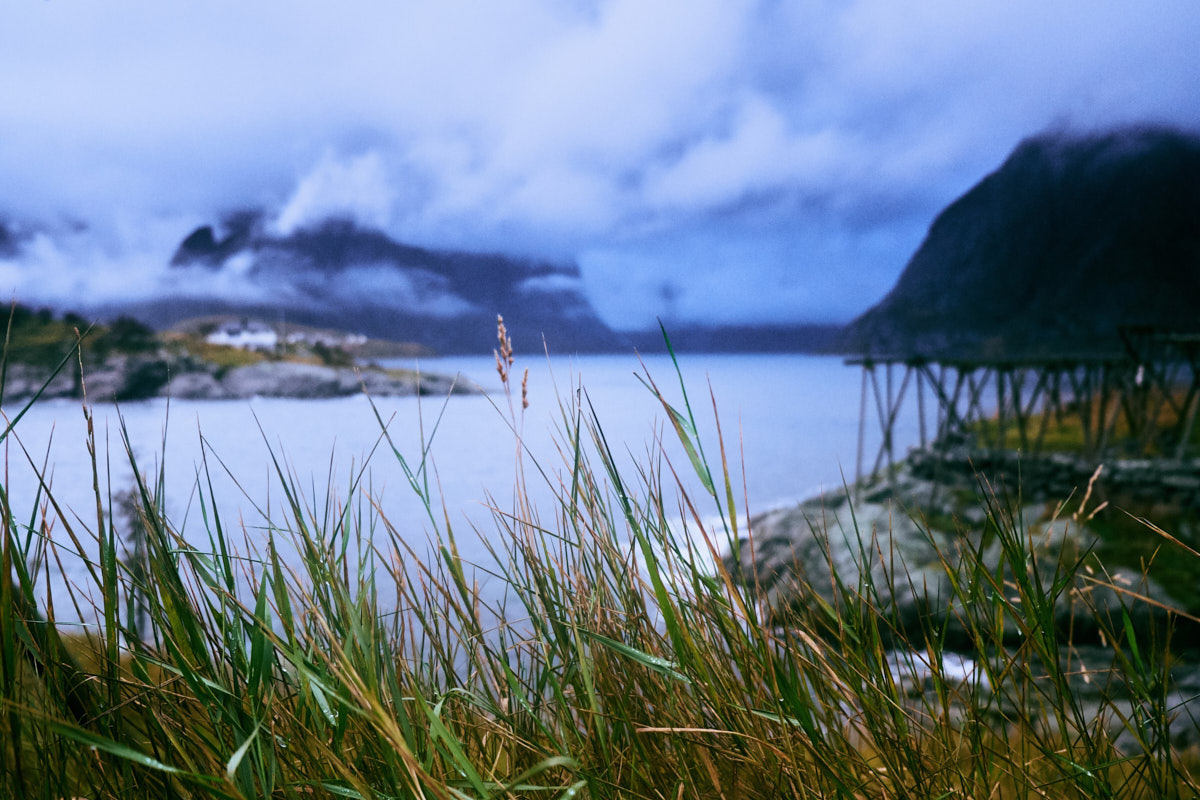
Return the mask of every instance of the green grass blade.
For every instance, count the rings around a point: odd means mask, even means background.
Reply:
[[[640,664],[653,671],[684,683],[690,684],[691,680],[685,675],[678,671],[678,664],[662,657],[652,655],[623,643],[597,633],[582,628],[581,633],[587,638],[600,644],[607,648]]]
[[[234,782],[239,767],[242,761],[256,740],[261,728],[261,723],[257,723],[246,738],[233,753],[226,764],[225,771],[225,775],[230,782]]]

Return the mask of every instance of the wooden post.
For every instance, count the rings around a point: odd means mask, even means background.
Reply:
[[[1027,402],[1021,412],[1022,425],[1021,430],[1022,447],[1026,450],[1030,448],[1028,425],[1032,419],[1037,402],[1046,390],[1048,376],[1053,367],[1042,364],[1033,368],[1037,377],[1032,391]],[[1032,453],[1040,452],[1040,440],[1037,446],[1028,451]],[[1024,381],[1023,377],[1022,386]]]
[[[1171,363],[1161,368],[1155,367],[1149,371],[1150,378],[1143,376],[1146,399],[1142,416],[1139,439],[1142,449],[1147,449],[1159,431],[1159,420],[1163,412],[1167,408],[1174,412],[1177,430],[1182,424],[1189,399],[1186,395],[1182,404],[1176,404],[1173,394],[1173,389],[1179,380],[1184,365],[1178,363]]]
[[[865,425],[867,394],[867,379],[868,363],[864,361],[862,365],[862,375],[860,405],[860,412],[855,480],[855,488],[856,500],[862,480],[862,468],[865,431]]]
[[[917,376],[917,396],[919,423],[920,448],[924,451],[927,447],[926,424],[923,377],[918,367]]]
[[[1040,452],[1042,448],[1052,412],[1056,414],[1061,421],[1061,368],[1054,365],[1049,385],[1044,394],[1042,418],[1034,447],[1035,451]]]
[[[1006,375],[1011,379],[1011,372],[1008,367],[1000,366],[996,371],[997,415],[997,434],[996,449],[1006,449],[1007,419]]]
[[[939,366],[938,376],[934,377],[928,365],[924,364],[918,367],[918,371],[923,374],[933,388],[938,404],[936,437],[940,440],[947,434],[952,427],[962,427],[962,422],[957,412],[957,406],[963,382],[963,372],[959,369],[955,370],[956,377],[954,395],[949,397],[946,393],[945,382],[947,367],[944,363]]]
[[[969,426],[972,421],[978,421],[980,425],[980,430],[984,434],[985,444],[991,447],[991,439],[981,403],[981,398],[991,376],[991,367],[985,367],[978,383],[975,382],[974,374],[975,370],[971,368],[966,377],[968,390],[967,407],[964,419],[965,426]]]
[[[873,368],[870,375],[881,434],[885,434],[887,429],[886,420],[886,405],[880,390],[879,380]],[[886,453],[886,437],[881,442],[875,458],[871,472],[873,476],[878,473],[882,467],[884,457]]]
[[[1076,381],[1077,366],[1073,366],[1068,375],[1071,381],[1073,392],[1073,401],[1080,418],[1083,449],[1085,455],[1092,455],[1091,420],[1091,365],[1084,365],[1082,377]]]
[[[894,397],[890,402],[890,407],[888,415],[889,475],[889,480],[894,481],[894,455],[892,451],[894,447],[894,428],[914,369],[906,363],[904,376]]]
[[[892,411],[894,402],[893,395],[893,362],[889,361],[886,366],[887,423],[884,432],[884,440],[886,452],[889,486],[894,483],[893,417]]]
[[[1182,459],[1187,452],[1197,412],[1197,407],[1200,403],[1200,366],[1197,362],[1195,349],[1190,349],[1188,354],[1190,363],[1192,378],[1185,400],[1184,408],[1186,409],[1180,437],[1177,444],[1175,455],[1176,459]]]
[[[1187,451],[1195,420],[1197,409],[1196,397],[1193,395],[1192,401],[1188,405],[1185,418],[1182,429],[1182,434],[1179,439],[1175,454],[1176,459],[1183,459]]]
[[[1108,447],[1112,437],[1125,393],[1125,387],[1132,380],[1123,365],[1107,362],[1101,365],[1102,372],[1100,416],[1097,450],[1099,458],[1103,456]]]

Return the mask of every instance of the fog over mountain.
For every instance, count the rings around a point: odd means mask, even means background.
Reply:
[[[282,235],[265,230],[262,214],[244,212],[226,217],[219,233],[213,226],[201,226],[184,239],[171,260],[171,269],[190,289],[145,302],[134,310],[140,317],[162,325],[202,313],[237,313],[354,330],[379,338],[422,343],[440,352],[487,352],[495,342],[497,316],[504,315],[518,347],[540,351],[544,335],[558,352],[610,349],[617,343],[614,333],[598,319],[583,294],[578,268],[574,265],[494,255],[430,250],[397,243],[379,230],[364,228],[350,220],[332,219]],[[237,282],[245,288],[234,296],[220,290],[225,282]]]
[[[211,0],[202,4],[52,2],[0,4],[0,290],[32,305],[109,309],[125,305],[161,314],[172,303],[264,305],[281,296],[292,314],[322,315],[314,268],[289,244],[335,220],[430,254],[500,254],[513,264],[552,264],[572,297],[586,301],[599,324],[619,331],[647,329],[660,317],[674,326],[739,327],[849,321],[888,293],[934,217],[1031,134],[1089,134],[1141,123],[1200,130],[1199,10],[1191,0],[1168,0],[1148,6],[1067,2],[766,2],[762,0],[620,0],[405,3]],[[213,245],[228,247],[232,221],[246,209],[257,219],[253,243],[207,271],[200,262],[171,266],[181,242],[210,225]],[[437,321],[457,302],[475,306],[479,297],[411,270],[373,294],[428,301],[418,316]],[[342,268],[330,303],[355,302],[369,271]],[[506,280],[519,294],[524,266]]]

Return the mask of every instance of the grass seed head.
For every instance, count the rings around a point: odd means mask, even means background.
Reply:
[[[505,325],[502,315],[497,315],[497,335],[499,343],[499,349],[494,351],[496,359],[498,373],[503,384],[507,383],[510,368],[514,362],[512,344]]]

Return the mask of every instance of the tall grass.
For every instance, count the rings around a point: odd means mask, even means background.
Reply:
[[[517,451],[518,489],[511,503],[493,503],[490,565],[468,565],[458,553],[454,526],[436,498],[427,451],[401,453],[380,421],[382,443],[428,511],[429,559],[415,531],[395,529],[359,471],[347,486],[307,495],[279,453],[274,464],[288,514],[271,518],[266,532],[239,530],[214,503],[206,465],[199,472],[204,548],[175,528],[161,504],[161,474],[137,479],[134,521],[114,524],[95,463],[95,524],[84,525],[57,508],[50,486],[34,497],[0,497],[4,528],[0,590],[0,786],[12,797],[682,798],[793,797],[1191,797],[1200,791],[1195,752],[1178,752],[1171,743],[1183,720],[1170,703],[1171,632],[1138,628],[1133,602],[1095,614],[1110,657],[1086,677],[1125,688],[1091,708],[1079,696],[1079,667],[1053,623],[1054,600],[1071,585],[1078,563],[1039,564],[1018,513],[984,497],[1002,544],[1002,563],[947,558],[955,609],[975,649],[975,670],[956,677],[942,659],[948,619],[932,615],[920,631],[902,629],[869,576],[835,577],[834,594],[801,584],[794,618],[769,625],[755,593],[719,565],[725,549],[756,546],[724,442],[699,442],[693,407],[683,386],[674,401],[646,374],[673,431],[673,441],[653,441],[632,469],[605,436],[602,415],[577,385],[560,402],[559,448],[554,453],[528,453],[523,445],[524,386],[518,399],[509,350],[497,361]],[[48,595],[48,575],[71,561],[84,565],[92,586]],[[539,508],[527,500],[532,481],[549,482],[556,500]],[[889,558],[864,530],[867,558]],[[138,558],[128,557],[121,536],[141,539]],[[685,471],[699,476],[699,496],[686,492]],[[101,624],[83,630],[62,620],[94,619]],[[486,594],[475,580],[491,572]]]

